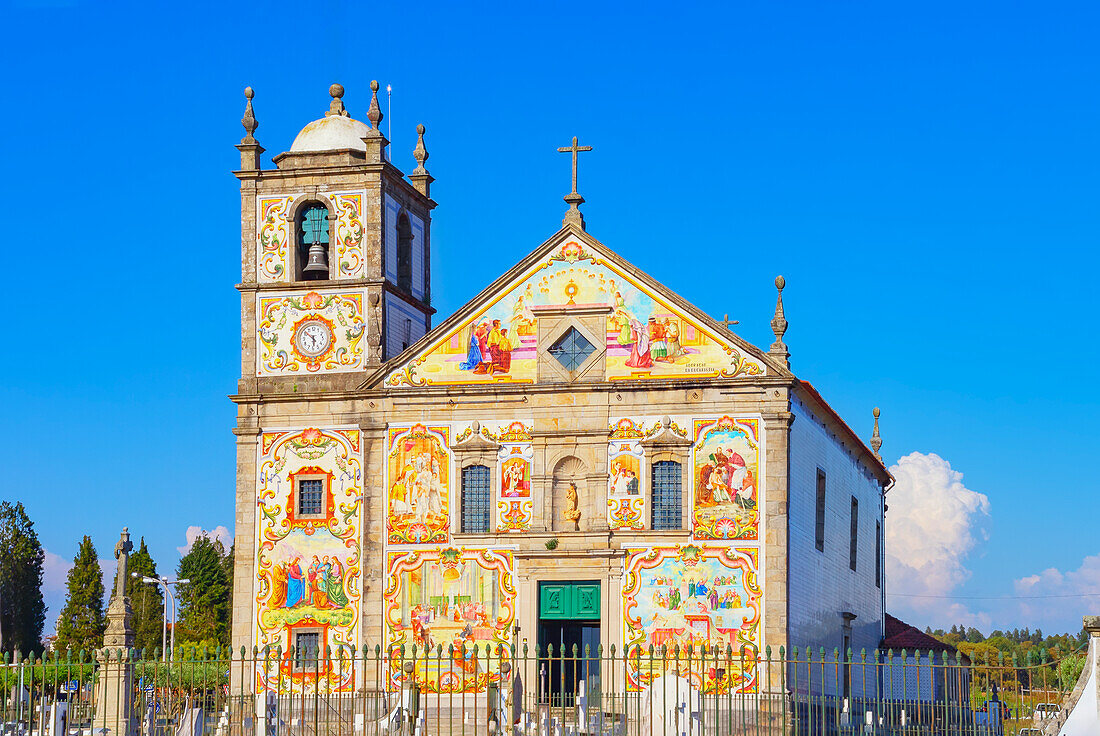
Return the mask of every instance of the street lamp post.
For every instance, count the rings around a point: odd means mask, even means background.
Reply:
[[[169,580],[165,575],[158,578],[146,576],[141,576],[135,571],[131,576],[136,579],[140,577],[143,582],[149,584],[158,584],[164,589],[166,596],[166,602],[171,602],[173,626],[171,634],[171,648],[173,660],[175,652],[175,633],[178,620],[176,613],[176,602],[171,586],[189,583],[190,579]],[[166,604],[163,609],[162,642],[164,649],[163,661],[168,662],[168,635],[167,631],[168,613],[168,608]]]

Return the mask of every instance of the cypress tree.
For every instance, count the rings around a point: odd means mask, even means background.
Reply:
[[[40,650],[46,612],[46,608],[41,591],[45,554],[31,521],[21,502],[12,503],[5,501],[0,503],[0,649],[10,653],[17,649],[26,654],[33,650]]]
[[[178,601],[180,605],[178,643],[184,640],[195,642],[213,640],[224,646],[229,645],[230,580],[224,560],[226,553],[220,541],[199,535],[195,540],[190,551],[180,561],[177,572],[178,579],[188,579],[189,583],[179,586]]]
[[[143,582],[141,576],[157,577],[156,565],[148,549],[146,542],[142,536],[139,548],[129,558],[129,571],[139,574],[137,579],[132,577],[127,582],[127,594],[130,599],[133,614],[132,623],[135,635],[135,648],[140,652],[147,649],[150,656],[162,647],[164,601],[161,586]]]
[[[62,610],[58,623],[57,639],[55,644],[56,650],[63,653],[70,648],[75,656],[82,648],[90,655],[93,650],[102,646],[103,636],[106,625],[104,610],[104,588],[101,570],[96,551],[91,539],[85,535],[80,545],[67,579],[66,603]]]

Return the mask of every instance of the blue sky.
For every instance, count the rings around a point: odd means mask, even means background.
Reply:
[[[1098,438],[1097,235],[1100,218],[1100,101],[1096,3],[876,3],[478,4],[470,3],[140,4],[73,2],[9,3],[7,40],[0,50],[6,113],[0,121],[10,274],[2,413],[10,435],[0,451],[8,498],[24,500],[54,561],[51,624],[60,600],[56,581],[84,532],[106,557],[122,524],[147,537],[160,565],[174,568],[187,526],[233,526],[234,392],[239,369],[239,189],[234,178],[245,84],[256,88],[257,137],[271,155],[287,149],[298,129],[325,111],[329,83],[340,81],[353,116],[365,117],[371,78],[393,85],[393,163],[410,172],[416,123],[425,123],[434,184],[433,295],[441,320],[558,228],[569,183],[568,157],[554,151],[576,135],[597,149],[581,158],[580,188],[591,233],[709,313],[740,319],[739,333],[760,346],[770,344],[775,274],[783,273],[792,363],[866,437],[872,405],[882,406],[883,454],[891,464],[914,452],[937,455],[989,502],[961,512],[972,541],[951,548],[962,577],[933,591],[948,598],[893,598],[890,607],[921,625],[952,615],[995,625],[1077,629],[1081,614],[1100,611],[1100,583],[1100,542],[1089,530],[1100,513],[1100,484],[1091,470]],[[911,496],[924,505],[952,492],[950,484]],[[1043,604],[1020,595],[1061,595]]]

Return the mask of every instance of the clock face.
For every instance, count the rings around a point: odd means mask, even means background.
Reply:
[[[324,354],[330,347],[332,340],[332,332],[330,326],[319,320],[305,321],[300,325],[294,337],[295,348],[303,355],[309,357],[315,357]]]

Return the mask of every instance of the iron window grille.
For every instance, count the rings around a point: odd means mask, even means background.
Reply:
[[[826,505],[826,473],[822,470],[818,468],[817,473],[815,527],[815,546],[818,551],[824,552]]]
[[[320,632],[300,632],[295,635],[295,652],[294,663],[296,668],[303,669],[308,667],[317,661],[320,654]]]
[[[571,372],[577,370],[597,349],[575,327],[570,327],[568,331],[563,335],[549,348],[549,352],[566,370]]]
[[[474,464],[463,469],[462,476],[461,529],[463,533],[489,533],[489,528],[491,492],[489,467]]]
[[[851,517],[850,540],[850,569],[854,571],[857,569],[858,529],[858,502],[854,495],[851,499]]]
[[[324,513],[323,500],[323,481],[318,479],[301,479],[298,486],[298,514],[305,516],[319,516]]]
[[[655,530],[677,530],[682,528],[682,469],[680,463],[673,461],[659,461],[652,464],[652,484],[651,503],[652,507],[651,528]]]

